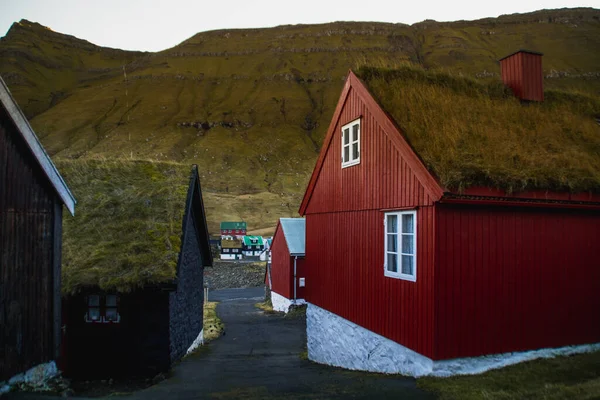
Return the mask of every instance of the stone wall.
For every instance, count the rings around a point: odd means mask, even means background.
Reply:
[[[309,303],[307,311],[307,325],[308,359],[320,363],[355,370],[407,375],[418,377],[427,375],[441,377],[478,374],[489,370],[539,358],[549,358],[561,355],[569,355],[600,350],[600,343],[565,347],[499,354],[485,356],[434,361],[397,343],[364,328],[328,311]]]
[[[183,357],[194,342],[198,343],[198,339],[203,327],[203,304],[204,300],[203,281],[203,268],[202,255],[198,243],[196,230],[193,216],[189,214],[185,241],[182,246],[181,258],[177,281],[177,291],[170,293],[170,354],[172,363]]]
[[[273,310],[281,312],[287,313],[292,305],[301,305],[306,304],[304,299],[291,300],[273,291],[270,292]]]
[[[432,368],[432,360],[375,333],[370,331],[326,310],[309,303],[307,310],[307,327],[308,355],[309,359],[316,362],[350,369],[417,376],[426,375]]]

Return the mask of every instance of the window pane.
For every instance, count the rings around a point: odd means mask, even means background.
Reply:
[[[350,160],[349,156],[349,152],[350,148],[349,146],[345,146],[344,149],[344,156],[343,161],[346,162]]]
[[[106,306],[109,307],[116,307],[117,305],[117,296],[115,295],[107,295],[106,298]]]
[[[392,233],[396,233],[397,231],[397,215],[387,215],[387,232]]]
[[[100,302],[100,300],[99,295],[90,295],[88,298],[88,306],[93,306],[98,307]]]
[[[402,253],[413,254],[414,254],[414,235],[402,235]]]
[[[107,308],[106,311],[106,320],[111,321],[117,321],[118,317],[117,309],[115,308]]]
[[[359,139],[359,124],[357,123],[352,126],[353,134],[353,141],[358,141]]]
[[[347,127],[343,132],[343,143],[345,144],[349,144],[350,135],[349,134],[349,130]]]
[[[414,233],[414,227],[413,214],[403,214],[402,217],[402,232],[405,233]]]
[[[88,319],[92,321],[99,321],[100,317],[100,313],[99,308],[89,308],[88,311]]]
[[[352,158],[355,160],[357,160],[359,158],[358,143],[359,142],[357,142],[352,145],[353,150],[353,154]]]
[[[387,256],[387,270],[391,272],[397,272],[397,256],[396,254],[388,253]]]
[[[402,267],[401,272],[404,274],[413,275],[414,268],[413,267],[414,260],[414,256],[404,255],[402,255]]]
[[[387,234],[387,251],[393,252],[397,252],[397,235],[395,234]]]

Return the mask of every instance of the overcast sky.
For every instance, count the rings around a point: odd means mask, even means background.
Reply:
[[[229,28],[270,27],[284,24],[319,23],[338,21],[374,21],[412,24],[427,19],[440,21],[469,20],[506,14],[528,12],[546,8],[579,7],[589,7],[600,8],[600,0],[591,1],[553,0],[483,0],[475,1],[453,0],[414,0],[409,2],[400,0],[364,0],[360,1],[318,0],[283,1],[263,0],[96,0],[0,0],[0,36],[4,36],[12,23],[23,19],[38,22],[58,32],[70,34],[98,45],[133,50],[157,51],[171,47],[201,31]]]

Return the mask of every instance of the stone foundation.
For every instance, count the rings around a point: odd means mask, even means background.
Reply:
[[[309,303],[307,311],[307,326],[308,358],[315,362],[355,370],[407,375],[416,377],[425,376],[436,376],[441,377],[476,374],[514,364],[539,358],[549,358],[561,355],[569,355],[600,350],[600,343],[594,344],[499,354],[486,356],[435,361],[382,336],[368,330],[324,309]]]
[[[301,299],[291,300],[271,290],[271,299],[273,310],[286,313],[289,311],[290,306],[295,305],[301,305],[306,304],[305,300]]]

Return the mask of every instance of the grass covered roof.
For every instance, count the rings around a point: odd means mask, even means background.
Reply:
[[[499,188],[511,192],[527,190],[540,190],[600,193],[600,127],[594,118],[600,117],[600,98],[572,92],[545,91],[545,102],[523,104],[499,81],[484,83],[439,72],[429,72],[410,66],[392,69],[361,67],[356,72],[383,109],[391,116],[428,169],[437,177],[442,185],[451,190],[459,190],[472,186],[486,186]]]
[[[63,293],[73,293],[86,286],[97,286],[104,290],[127,291],[150,284],[170,282],[176,277],[176,267],[181,246],[182,224],[192,169],[190,165],[165,162],[137,161],[61,160],[56,164],[78,200],[77,212],[74,217],[63,218],[63,252],[62,273]]]

